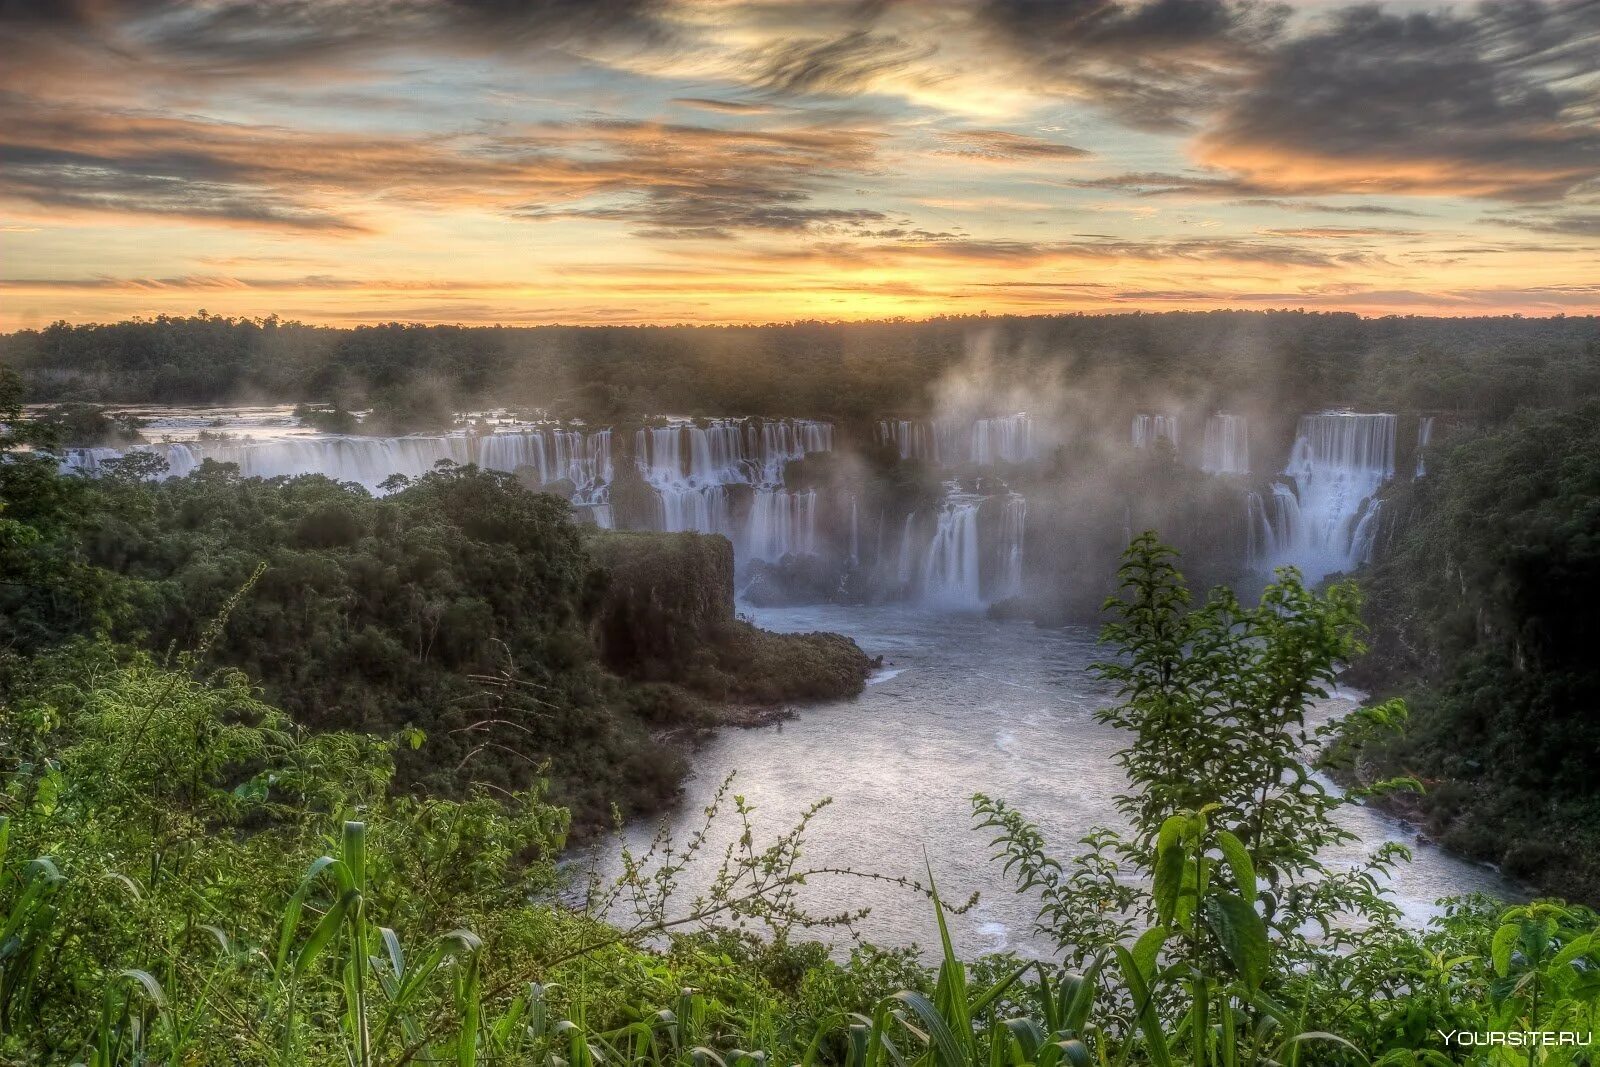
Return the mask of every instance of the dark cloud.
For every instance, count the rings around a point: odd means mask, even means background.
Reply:
[[[811,202],[870,165],[879,135],[855,130],[744,131],[620,121],[539,125],[499,136],[362,136],[306,132],[138,112],[51,106],[12,94],[0,94],[0,198],[37,207],[174,217],[260,227],[357,234],[377,200],[424,210],[473,209],[526,218],[582,217],[632,223],[651,236],[721,237],[745,230],[794,231],[884,223],[888,217],[878,211]]]
[[[150,78],[281,77],[287,70],[360,64],[401,49],[460,50],[511,57],[538,55],[542,50],[603,40],[663,41],[670,37],[662,14],[668,0],[257,0],[219,0],[206,4],[177,0],[58,0],[36,4],[9,0],[0,5],[0,42],[16,73],[44,70],[65,56],[92,57],[145,70]]]
[[[1422,231],[1381,227],[1325,227],[1314,227],[1267,228],[1258,232],[1268,236],[1320,240],[1351,240],[1365,238],[1381,238],[1385,239],[1412,238],[1424,236]]]
[[[699,97],[678,97],[671,99],[671,103],[696,109],[729,114],[760,114],[773,111],[772,105]]]
[[[1234,0],[985,0],[977,8],[978,25],[996,43],[1021,62],[1045,85],[1059,85],[1138,127],[1167,130],[1185,128],[1254,64],[1256,55],[1281,32],[1288,10],[1287,5]]]
[[[886,221],[889,216],[878,210],[813,204],[815,195],[836,189],[844,176],[861,172],[872,159],[878,135],[867,131],[742,131],[678,125],[608,122],[555,128],[533,142],[534,147],[546,147],[552,137],[585,161],[582,176],[587,187],[569,203],[524,205],[515,212],[524,218],[580,218],[633,224],[640,235],[653,238],[728,238],[742,231],[813,231],[846,230]]]
[[[1063,184],[1076,188],[1121,191],[1137,197],[1160,197],[1171,196],[1191,198],[1230,199],[1252,196],[1265,191],[1267,187],[1257,183],[1223,175],[1176,174],[1163,172],[1127,172],[1090,178],[1063,179]]]
[[[1286,200],[1270,198],[1249,198],[1236,201],[1239,206],[1258,207],[1267,207],[1296,212],[1321,212],[1346,215],[1391,216],[1422,218],[1431,217],[1427,213],[1380,203],[1335,204],[1314,200]]]
[[[1124,260],[1168,264],[1225,263],[1276,268],[1297,267],[1320,269],[1373,264],[1379,258],[1364,250],[1332,251],[1274,240],[1231,238],[1169,240],[1137,240],[1080,234],[1075,239],[1063,241],[1028,241],[961,237],[933,240],[914,237],[892,242],[821,242],[804,249],[769,249],[756,253],[756,257],[779,262],[822,259],[839,263],[888,265],[905,260],[926,260],[1019,267],[1064,262],[1105,262]]]
[[[781,38],[750,53],[747,60],[752,69],[752,81],[760,88],[778,93],[834,96],[853,95],[870,90],[876,79],[905,70],[935,54],[935,46],[915,46],[897,37],[858,29],[834,37],[810,39]]]
[[[1410,193],[1522,200],[1557,199],[1600,176],[1600,86],[1594,76],[1600,48],[1600,2],[1577,0],[1549,3],[1522,0],[1482,5],[1466,12],[1439,11],[1398,14],[1370,5],[1332,12],[1314,31],[1283,42],[1265,56],[1260,71],[1229,99],[1198,142],[1198,156],[1205,162],[1228,169],[1242,182],[1284,193]]]
[[[1495,225],[1516,228],[1551,235],[1586,238],[1600,238],[1600,212],[1590,213],[1562,213],[1500,217],[1491,217],[1483,220]]]
[[[1092,153],[1072,145],[999,130],[963,130],[940,134],[949,154],[963,157],[995,162],[1044,162],[1086,158]]]

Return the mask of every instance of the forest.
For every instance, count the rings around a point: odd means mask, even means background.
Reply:
[[[1150,399],[1166,396],[1252,396],[1263,406],[1303,411],[1336,404],[1468,412],[1498,419],[1525,405],[1555,405],[1600,389],[1600,326],[1595,318],[1364,318],[1347,313],[1214,311],[1157,314],[965,317],[860,323],[807,322],[758,326],[468,328],[395,323],[340,329],[280,321],[197,316],[83,325],[57,324],[0,337],[0,361],[22,374],[30,402],[175,403],[315,402],[375,411],[374,430],[421,430],[446,425],[452,412],[491,406],[539,407],[557,416],[615,422],[642,415],[803,415],[848,421],[927,414],[935,401],[931,385],[978,350],[1024,381],[1031,374]]]
[[[0,1059],[26,1063],[506,1063],[591,1065],[928,1064],[1592,1064],[1588,1043],[1477,1045],[1484,1032],[1591,1036],[1600,1002],[1600,804],[1592,605],[1600,580],[1600,332],[1594,319],[1367,320],[1345,315],[1224,313],[722,328],[475,330],[397,325],[346,330],[201,317],[29,331],[0,340],[0,702]],[[377,495],[321,477],[255,479],[209,460],[188,477],[154,480],[156,457],[132,452],[95,479],[61,473],[52,449],[132,433],[117,404],[267,401],[366,411],[382,431],[436,428],[475,404],[542,404],[564,417],[621,420],[659,412],[830,415],[843,423],[932,410],[938,372],[969,365],[976,345],[1006,364],[1154,397],[1243,391],[1292,412],[1339,403],[1453,413],[1422,477],[1383,489],[1386,524],[1372,563],[1319,586],[1288,572],[1249,598],[1196,588],[1159,532],[1133,536],[1110,587],[1097,674],[1118,696],[1098,717],[1121,738],[1121,825],[1058,841],[997,794],[972,797],[972,820],[1057,951],[1048,959],[974,954],[952,941],[934,867],[901,888],[927,916],[927,954],[851,940],[854,914],[813,914],[797,893],[808,880],[881,878],[868,855],[847,871],[810,866],[807,821],[771,838],[737,835],[709,889],[684,884],[698,835],[626,854],[614,882],[573,886],[568,843],[672,802],[698,736],[741,709],[859,692],[872,663],[844,637],[764,633],[735,616],[732,549],[717,535],[613,533],[575,523],[571,505],[508,474],[450,464]],[[1377,803],[1536,887],[1531,903],[1458,898],[1423,932],[1403,924],[1382,883],[1406,849],[1386,845],[1355,870],[1326,863],[1327,849],[1348,840],[1341,807]],[[1374,694],[1365,707],[1329,723],[1309,713],[1336,685],[1352,681]],[[749,823],[744,798],[726,788],[705,818]],[[916,467],[890,466],[893,492],[919,493]],[[1154,477],[1175,497],[1181,474],[1154,455]],[[1349,790],[1331,790],[1302,765],[1308,753]],[[808,457],[797,479],[837,476]]]

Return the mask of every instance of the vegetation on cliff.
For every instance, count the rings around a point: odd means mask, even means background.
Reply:
[[[773,702],[849,696],[861,690],[867,658],[845,638],[767,634],[733,618],[732,551],[722,537],[637,535],[584,541],[563,500],[520,488],[512,476],[468,468],[438,470],[382,498],[319,476],[266,480],[241,478],[232,467],[208,463],[189,478],[145,481],[156,456],[133,455],[96,480],[58,476],[50,460],[17,452],[0,465],[0,497],[15,531],[3,544],[8,577],[0,589],[0,619],[12,657],[97,635],[157,652],[206,646],[209,664],[243,670],[274,704],[303,726],[386,734],[406,730],[420,742],[397,753],[399,783],[437,793],[458,793],[474,784],[518,790],[543,774],[583,830],[609,825],[613,804],[627,814],[659,808],[676,795],[687,735],[717,720],[709,701]],[[208,627],[226,610],[230,625],[208,637]]]
[[[1380,771],[1402,769],[1435,782],[1420,807],[1429,829],[1458,851],[1502,865],[1507,873],[1576,899],[1600,902],[1600,681],[1600,619],[1593,607],[1600,599],[1600,404],[1590,402],[1570,411],[1528,411],[1490,432],[1462,433],[1436,450],[1426,477],[1394,485],[1387,502],[1395,533],[1363,580],[1369,586],[1375,653],[1363,666],[1363,682],[1405,692],[1417,713],[1408,738],[1368,753]]]
[[[1128,832],[1095,831],[1078,855],[1057,860],[1039,829],[998,798],[974,798],[977,821],[1022,891],[1037,897],[1039,930],[1060,946],[1060,960],[961,959],[932,880],[906,886],[909,903],[926,908],[939,965],[861,945],[840,962],[806,937],[852,921],[809,913],[799,892],[809,879],[874,875],[808,869],[804,828],[757,842],[742,800],[707,816],[743,819],[747,830],[692,900],[678,886],[705,845],[700,835],[627,856],[617,883],[592,887],[574,909],[558,862],[568,822],[535,781],[525,790],[422,800],[390,789],[397,738],[304,730],[262,699],[243,672],[207,665],[210,648],[233,624],[226,610],[195,647],[169,659],[82,640],[21,663],[0,728],[0,924],[0,1058],[27,1063],[460,1064],[756,1067],[775,1062],[856,1067],[1191,1063],[1200,1066],[1588,1063],[1584,1046],[1565,1044],[1510,1058],[1457,1035],[1494,1031],[1591,1033],[1600,1001],[1600,926],[1593,912],[1549,902],[1508,908],[1460,901],[1424,936],[1401,929],[1372,875],[1402,857],[1394,845],[1351,872],[1327,867],[1320,850],[1343,835],[1334,816],[1345,799],[1299,771],[1293,750],[1315,734],[1305,714],[1357,643],[1354,594],[1344,586],[1319,596],[1289,576],[1250,609],[1223,593],[1194,609],[1167,551],[1148,536],[1130,549],[1103,674],[1122,694],[1102,718],[1126,732]],[[1366,729],[1388,729],[1402,718],[1395,704],[1358,714]]]

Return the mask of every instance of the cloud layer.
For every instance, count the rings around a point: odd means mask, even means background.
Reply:
[[[1369,311],[1594,310],[1600,182],[1600,0],[1521,0],[1437,8],[1214,0],[0,0],[0,243],[0,329],[68,318],[189,310],[199,294],[232,314],[279,311],[346,322],[427,307],[431,318],[580,321],[624,308],[629,321],[709,321],[1125,306],[1321,306]]]

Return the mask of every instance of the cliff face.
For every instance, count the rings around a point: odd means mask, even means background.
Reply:
[[[620,675],[638,681],[675,683],[709,699],[768,704],[794,700],[838,699],[860,693],[872,663],[853,640],[836,634],[780,634],[761,630],[736,618],[734,602],[734,559],[731,543],[721,535],[595,532],[587,537],[589,552],[604,575],[604,592],[594,618],[594,635],[605,665]]]

